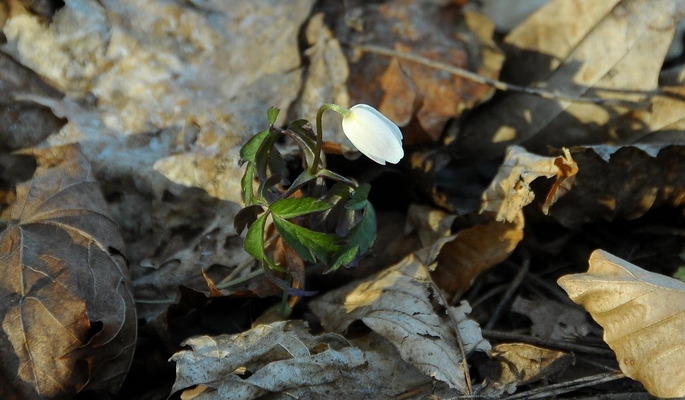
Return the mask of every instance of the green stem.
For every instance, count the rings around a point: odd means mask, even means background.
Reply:
[[[326,110],[331,110],[337,112],[345,117],[350,114],[350,110],[335,104],[323,104],[319,109],[317,113],[316,120],[316,126],[317,140],[313,164],[310,167],[310,172],[315,175],[318,170],[318,164],[320,163],[323,140],[322,118],[323,114]]]
[[[222,283],[216,286],[219,289],[223,289],[243,283],[249,281],[249,280],[261,275],[265,272],[263,268],[254,271],[239,278],[232,280],[228,282]]]

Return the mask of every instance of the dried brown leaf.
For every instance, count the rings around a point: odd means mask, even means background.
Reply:
[[[650,144],[618,147],[614,146],[596,146],[572,149],[571,154],[578,166],[579,171],[575,178],[573,186],[550,210],[550,215],[566,227],[578,227],[585,223],[600,219],[612,220],[616,218],[635,219],[653,208],[665,205],[678,208],[685,204],[685,146]]]
[[[573,355],[559,351],[547,349],[523,343],[507,343],[494,346],[492,350],[493,356],[499,360],[501,371],[500,377],[493,384],[494,388],[499,388],[512,390],[519,386],[539,380],[561,371],[573,363],[574,359]]]
[[[537,155],[530,153],[518,146],[512,146],[508,150],[504,161],[495,177],[488,188],[483,194],[480,212],[487,211],[496,213],[495,220],[513,222],[524,207],[533,201],[535,194],[530,186],[531,182],[540,177],[556,177],[556,183],[550,193],[566,192],[573,181],[574,177],[578,170],[576,164],[568,150],[563,149],[563,156],[547,157]],[[551,195],[549,201],[557,200],[559,196]]]
[[[452,294],[468,289],[479,274],[500,263],[509,257],[523,238],[524,217],[520,212],[513,222],[500,222],[491,220],[457,232],[455,238],[443,245],[437,258],[437,267],[430,273],[434,281],[446,292]]]
[[[657,90],[659,72],[673,35],[675,23],[683,13],[682,3],[672,0],[641,0],[607,1],[577,0],[573,1],[557,0],[549,4],[528,20],[506,40],[526,57],[526,62],[514,65],[533,65],[533,70],[520,80],[533,86],[577,96],[586,95],[633,101],[648,100],[643,92]],[[640,130],[622,129],[621,117],[634,110],[622,105],[602,105],[551,100],[520,93],[508,93],[499,100],[481,109],[463,124],[452,147],[454,155],[460,158],[493,158],[502,154],[508,145],[525,143],[528,148],[542,150],[551,145],[556,147],[607,142],[629,142],[645,134]],[[531,54],[543,62],[528,62]]]
[[[38,399],[63,398],[88,388],[116,391],[127,373],[133,354],[136,335],[136,311],[125,261],[121,255],[125,246],[116,225],[108,216],[106,205],[88,164],[76,145],[28,150],[22,153],[36,157],[38,167],[32,180],[17,186],[17,200],[1,215],[7,227],[0,236],[0,309],[3,334],[1,344],[3,382],[0,391],[4,398]]]
[[[497,78],[503,59],[501,53],[492,40],[493,28],[492,23],[482,16],[475,14],[462,14],[459,6],[452,3],[439,4],[429,0],[395,0],[379,4],[369,4],[356,10],[364,22],[361,29],[352,29],[347,19],[337,32],[339,37],[346,37],[350,43],[379,45],[419,55],[456,66],[471,69],[490,78]],[[474,83],[438,70],[421,65],[375,54],[366,54],[350,64],[349,92],[354,102],[378,105],[378,109],[399,125],[406,126],[415,118],[420,128],[428,134],[428,138],[422,138],[418,135],[405,138],[409,142],[424,140],[438,140],[447,120],[474,106],[492,93],[491,87]]]
[[[669,277],[644,270],[626,261],[601,250],[595,250],[590,257],[588,272],[563,276],[557,281],[575,303],[581,304],[604,329],[604,340],[616,353],[620,368],[625,375],[641,382],[653,396],[668,398],[685,396],[685,371],[682,367],[682,361],[685,357],[685,283]]]
[[[410,255],[397,264],[363,280],[355,282],[321,296],[310,303],[311,310],[321,319],[324,328],[342,333],[355,321],[360,320],[372,330],[389,340],[397,349],[405,361],[415,366],[425,374],[446,383],[451,387],[464,392],[467,386],[464,374],[460,367],[464,361],[456,341],[461,340],[465,353],[475,350],[488,351],[490,346],[482,337],[478,325],[466,317],[471,308],[465,302],[459,307],[450,307],[445,304],[430,277],[428,268],[414,256]]]

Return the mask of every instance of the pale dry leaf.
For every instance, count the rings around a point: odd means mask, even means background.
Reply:
[[[539,62],[529,60],[515,65],[532,65],[533,71],[522,69],[514,71],[526,75],[519,80],[526,84],[575,96],[585,95],[633,101],[648,100],[641,92],[657,90],[659,72],[673,35],[675,23],[683,13],[682,4],[675,0],[577,1],[557,0],[544,7],[530,18],[508,38],[508,43],[529,58],[531,54],[543,60]],[[489,159],[501,155],[509,145],[525,143],[526,148],[542,150],[551,145],[556,147],[607,142],[625,142],[637,139],[631,130],[621,130],[619,117],[633,111],[624,105],[602,105],[549,100],[521,93],[508,93],[499,100],[476,112],[460,129],[458,139],[451,145],[455,157]]]
[[[685,396],[685,369],[681,368],[685,356],[685,283],[666,276],[647,271],[602,250],[596,250],[590,255],[588,272],[563,276],[557,282],[565,290],[573,301],[583,306],[604,329],[604,340],[615,352],[622,372],[628,377],[640,381],[651,394],[658,397],[668,398]]]
[[[482,338],[479,326],[465,317],[471,309],[465,302],[459,307],[450,307],[443,303],[438,289],[432,281],[427,267],[415,255],[409,255],[397,264],[363,280],[351,283],[316,299],[310,303],[310,308],[321,320],[324,327],[329,330],[342,333],[355,321],[360,320],[373,331],[388,339],[398,350],[404,360],[415,366],[425,374],[446,383],[451,387],[464,392],[467,384],[461,367],[463,360],[456,341],[461,340],[467,353],[474,350],[488,351],[491,345]]]
[[[1,397],[8,399],[53,399],[70,397],[86,388],[116,392],[125,378],[131,362],[136,341],[136,311],[125,259],[123,240],[116,225],[108,215],[106,204],[85,158],[76,144],[51,148],[25,150],[21,153],[35,157],[38,166],[32,179],[17,186],[17,200],[3,211],[0,222],[5,228],[0,234],[0,318],[2,322],[3,339],[0,343]]]
[[[533,154],[518,146],[511,146],[507,151],[504,161],[495,177],[482,196],[480,212],[489,211],[496,214],[496,221],[514,222],[521,210],[533,201],[535,194],[530,186],[531,182],[540,177],[556,177],[557,183],[552,187],[558,190],[566,191],[578,169],[568,150],[564,149],[562,156],[552,157],[546,157]]]
[[[456,214],[450,214],[444,211],[425,205],[411,204],[408,210],[407,221],[417,232],[422,246],[429,246],[433,244],[438,240],[447,236],[451,235],[451,226],[457,216]]]
[[[561,371],[573,363],[574,359],[573,355],[563,352],[539,347],[523,343],[507,343],[494,346],[492,350],[493,357],[499,360],[501,371],[499,378],[492,385],[495,391],[502,390],[512,393],[517,386],[527,384],[544,378]]]
[[[409,389],[409,385],[419,385],[426,382],[426,378],[400,359],[392,346],[379,337],[369,337],[359,343],[360,347],[355,346],[340,335],[328,334],[313,336],[308,332],[306,323],[302,321],[286,321],[263,325],[259,325],[248,331],[236,335],[204,336],[189,339],[184,343],[192,349],[176,353],[171,359],[177,363],[177,377],[171,393],[181,391],[182,399],[252,399],[267,395],[277,396],[282,395],[297,398],[320,398],[324,396],[351,398],[372,398],[385,399]]]

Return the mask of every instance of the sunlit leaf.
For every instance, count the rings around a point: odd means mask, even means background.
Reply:
[[[280,111],[281,110],[275,107],[270,107],[267,112],[267,118],[270,125],[274,125],[275,122],[279,114]]]
[[[278,231],[286,242],[305,260],[311,262],[315,262],[315,257],[326,263],[329,259],[331,254],[340,248],[335,244],[339,239],[336,235],[319,233],[292,223],[278,217],[274,217],[274,223]]]
[[[265,213],[254,222],[249,228],[245,240],[244,247],[247,252],[258,260],[263,260],[266,258],[264,250],[264,227],[268,213]]]
[[[292,218],[307,214],[326,210],[332,207],[332,204],[320,201],[314,198],[306,197],[304,198],[287,198],[279,200],[271,204],[269,208],[273,213],[283,218]]]

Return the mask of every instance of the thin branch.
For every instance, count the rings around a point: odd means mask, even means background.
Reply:
[[[500,300],[493,314],[484,327],[484,329],[488,330],[492,329],[497,322],[510,306],[510,300],[519,288],[529,270],[530,264],[530,257],[527,252],[524,255],[524,259],[515,277]]]
[[[562,100],[579,103],[588,103],[604,105],[618,105],[633,108],[640,108],[645,106],[644,102],[639,102],[616,99],[609,99],[594,97],[580,97],[553,91],[516,85],[489,78],[464,69],[417,55],[392,49],[374,45],[350,45],[358,50],[397,58],[418,63],[435,69],[444,71],[456,76],[478,83],[488,85],[503,91],[514,91],[534,95],[542,98],[554,100]],[[639,92],[640,94],[649,95],[656,95],[662,93],[656,92]]]
[[[506,400],[528,399],[547,398],[552,398],[557,395],[573,391],[583,387],[593,386],[602,383],[624,378],[626,377],[620,372],[613,372],[611,373],[607,373],[585,377],[569,381],[533,389],[512,395],[504,398]]]
[[[483,337],[492,340],[510,341],[526,343],[547,348],[578,352],[583,353],[602,356],[616,357],[613,351],[609,349],[590,346],[586,346],[568,342],[548,340],[514,333],[489,330],[482,330]]]

